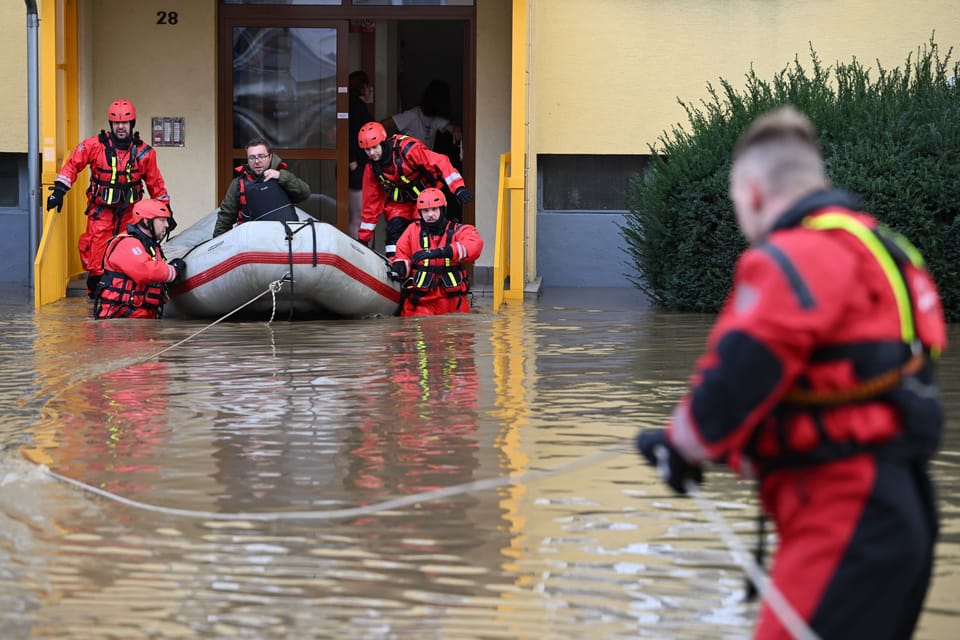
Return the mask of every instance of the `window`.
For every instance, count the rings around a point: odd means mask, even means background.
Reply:
[[[341,0],[220,0],[224,4],[262,4],[289,5],[342,5]]]
[[[14,208],[20,206],[21,189],[20,174],[21,156],[14,154],[0,153],[0,207],[7,207]]]
[[[472,6],[475,0],[352,0],[353,6],[376,5],[413,6]]]
[[[585,211],[627,211],[626,198],[630,180],[633,176],[646,170],[650,160],[650,155],[570,155],[544,154],[537,157],[542,211],[570,210]]]

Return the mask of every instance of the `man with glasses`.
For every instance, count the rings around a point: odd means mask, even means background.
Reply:
[[[311,193],[310,186],[290,171],[280,157],[272,152],[267,142],[261,138],[255,138],[246,145],[247,163],[236,168],[237,175],[232,181],[220,205],[213,238],[228,231],[236,224],[257,220],[292,221],[298,220],[293,205],[307,199]]]

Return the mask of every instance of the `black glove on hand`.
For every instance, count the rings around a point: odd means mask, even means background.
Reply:
[[[703,470],[700,465],[688,462],[669,442],[663,429],[643,430],[638,436],[636,442],[637,449],[650,465],[656,469],[660,478],[678,494],[686,494],[685,484],[688,479],[699,485],[703,482]]]
[[[417,252],[413,255],[412,260],[415,264],[424,261],[422,260],[437,259],[452,258],[453,254],[452,248],[450,245],[430,250],[422,250]]]
[[[406,276],[407,270],[405,262],[399,260],[394,262],[393,262],[387,275],[393,280],[400,283]]]
[[[48,211],[56,207],[58,213],[61,211],[63,205],[64,197],[69,188],[59,182],[55,181],[53,185],[49,189],[52,193],[47,197],[46,210]]]
[[[473,199],[473,195],[471,191],[464,187],[460,187],[462,188],[457,189],[454,195],[460,203],[465,205],[470,203]]]
[[[175,258],[166,263],[174,268],[176,272],[176,276],[174,282],[177,282],[182,280],[185,274],[186,265],[184,261],[180,258]]]

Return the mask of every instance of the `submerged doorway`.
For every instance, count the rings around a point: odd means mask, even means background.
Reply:
[[[451,90],[451,121],[461,125],[464,136],[459,154],[462,159],[461,170],[469,186],[473,184],[475,127],[474,78],[475,45],[473,7],[315,7],[272,6],[267,12],[263,7],[222,5],[218,25],[218,196],[222,196],[234,174],[234,168],[245,162],[245,145],[252,137],[264,137],[294,172],[310,184],[314,193],[300,207],[320,220],[347,230],[348,119],[347,79],[351,70],[365,69],[377,90],[369,110],[378,121],[419,104],[422,91],[433,78],[446,82]],[[473,206],[463,212],[464,221],[474,223]]]

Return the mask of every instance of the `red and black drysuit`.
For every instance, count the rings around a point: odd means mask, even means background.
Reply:
[[[470,306],[468,300],[469,284],[466,267],[480,256],[483,246],[483,241],[475,226],[449,221],[437,232],[430,231],[429,226],[418,220],[407,227],[396,244],[395,269],[398,262],[403,262],[402,273],[410,275],[404,282],[403,299],[400,316],[415,316],[438,315],[455,312],[470,313]],[[417,252],[443,248],[450,247],[451,258],[433,258],[414,262],[413,257]]]
[[[165,283],[171,283],[176,277],[176,269],[167,263],[159,244],[136,225],[129,225],[126,233],[114,237],[105,250],[103,260],[103,274],[96,293],[93,317],[100,319],[120,317],[139,318],[157,318],[161,316],[167,293]]]
[[[418,139],[402,135],[394,135],[382,143],[383,153],[380,160],[369,162],[364,171],[362,196],[363,200],[362,217],[358,238],[361,242],[370,243],[381,213],[385,214],[387,222],[385,245],[385,252],[389,258],[394,255],[396,242],[410,222],[417,219],[416,200],[422,190],[429,187],[441,189],[446,186],[449,192],[455,194],[458,189],[465,187],[462,176],[453,166],[447,156],[433,152]]]
[[[132,222],[132,205],[144,197],[143,186],[145,182],[149,197],[169,204],[170,199],[157,164],[156,152],[136,134],[126,141],[118,141],[112,133],[101,131],[99,135],[81,141],[64,164],[55,180],[69,189],[85,166],[90,166],[91,174],[87,193],[88,203],[85,213],[87,217],[86,228],[79,238],[78,247],[83,268],[94,278],[102,273],[103,253],[110,239]]]
[[[688,461],[723,460],[743,474],[757,476],[762,505],[778,527],[779,544],[772,568],[772,581],[820,637],[854,639],[909,638],[915,625],[930,581],[938,518],[927,464],[939,443],[942,417],[933,376],[933,360],[946,345],[946,330],[939,295],[916,249],[857,209],[854,199],[842,191],[824,191],[805,197],[779,219],[766,238],[743,253],[737,264],[733,289],[708,339],[708,350],[698,363],[690,391],[676,409],[666,431],[670,441]],[[755,637],[765,640],[790,637],[770,608],[763,606]]]

